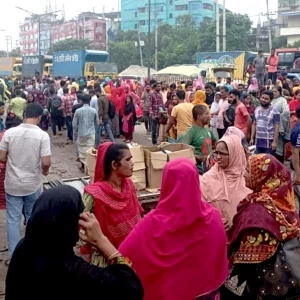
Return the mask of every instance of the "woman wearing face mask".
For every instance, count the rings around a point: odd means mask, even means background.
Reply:
[[[224,222],[228,228],[232,225],[232,220],[237,211],[237,207],[242,200],[253,191],[246,187],[245,183],[244,172],[245,172],[247,163],[244,149],[241,142],[241,138],[232,134],[231,135],[225,136],[216,144],[216,149],[215,153],[216,157],[216,163],[210,170],[200,177],[202,194],[204,200],[210,203],[220,211]]]
[[[96,166],[95,171],[95,183],[86,186],[83,197],[85,207],[85,211],[93,212],[100,224],[104,234],[117,249],[121,243],[140,220],[143,210],[138,201],[135,188],[131,179],[133,168],[132,157],[127,145],[123,144],[105,143],[99,146]],[[98,250],[90,247],[81,246],[81,254],[88,254],[91,263],[98,266],[105,266],[107,261]]]
[[[80,194],[75,188],[68,186],[58,186],[44,192],[36,202],[26,228],[25,238],[20,241],[13,254],[6,278],[6,300],[24,299],[39,300],[50,300],[55,299],[59,300],[70,299],[74,300],[87,299],[130,299],[143,300],[143,290],[139,280],[134,272],[130,267],[130,262],[126,260],[108,240],[104,235],[94,215],[87,213],[81,214],[84,208]],[[103,269],[90,265],[74,254],[73,248],[79,237],[90,243],[107,258],[109,266]],[[82,227],[79,232],[78,226]]]

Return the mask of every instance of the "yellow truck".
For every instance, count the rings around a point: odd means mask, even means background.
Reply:
[[[13,78],[14,79],[22,76],[22,58],[20,57],[0,57],[0,76],[8,76]]]
[[[218,59],[208,59],[202,60],[200,64],[199,65],[199,75],[201,75],[205,80],[206,81],[214,81],[216,82],[218,77],[222,78],[224,80],[228,77],[234,79],[234,74],[236,69],[236,65],[234,60],[233,58],[227,55],[223,55],[225,56],[222,56]]]

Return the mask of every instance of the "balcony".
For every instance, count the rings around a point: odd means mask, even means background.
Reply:
[[[300,25],[299,27],[295,27],[283,28],[280,29],[280,36],[288,36],[299,35],[300,37]]]
[[[294,10],[300,7],[300,0],[281,0],[278,5],[279,11],[289,11]]]

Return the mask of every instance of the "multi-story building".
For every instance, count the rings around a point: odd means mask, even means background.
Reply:
[[[63,23],[59,23],[52,26],[51,31],[51,45],[52,45],[60,41],[71,38],[73,39],[77,39],[79,35],[78,32],[78,28],[76,19],[71,21],[65,22]]]
[[[280,36],[284,36],[287,37],[287,44],[293,44],[298,41],[300,40],[300,0],[279,0],[278,3],[278,23],[280,27],[280,33],[279,31]]]
[[[52,45],[60,41],[71,38],[74,39],[87,39],[91,41],[91,48],[101,50],[105,50],[107,47],[107,39],[113,39],[114,35],[119,28],[119,18],[120,13],[117,12],[98,14],[90,12],[81,13],[80,15],[73,20],[65,22],[56,18],[55,16],[51,16],[51,18],[43,20],[40,25],[40,39],[41,55],[47,54]],[[22,55],[38,55],[39,53],[38,45],[39,33],[39,27],[37,21],[27,17],[24,22],[20,26],[20,46]]]
[[[187,15],[187,14],[191,15],[195,24],[199,25],[203,22],[209,22],[215,19],[216,11],[216,0],[155,0],[151,1],[150,14],[150,23],[151,31],[156,27],[154,26],[162,23],[166,23],[173,26],[176,25],[176,20],[178,16]],[[129,0],[121,0],[121,12],[122,16],[121,25],[121,29],[125,31],[130,30],[136,30],[138,29],[142,32],[148,32],[149,16],[148,17],[149,8],[148,0],[139,0],[135,1]]]
[[[25,18],[24,22],[20,26],[20,47],[22,55],[37,55],[38,53],[38,23],[32,19],[30,18]]]
[[[80,13],[77,19],[78,25],[78,30],[79,38],[82,39],[86,39],[90,40],[94,47],[95,48],[101,50],[105,50],[106,48],[106,22],[104,19],[100,19],[99,14],[91,12],[88,12],[84,13]]]

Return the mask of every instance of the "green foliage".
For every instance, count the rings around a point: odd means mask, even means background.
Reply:
[[[251,27],[252,23],[248,16],[246,15],[230,13],[227,13],[226,18],[226,47],[227,51],[235,51],[239,50],[244,51],[249,50],[248,37],[251,31]],[[213,22],[209,24],[202,24],[200,31],[200,44],[199,51],[216,51],[216,24],[217,23]],[[220,46],[222,50],[223,44],[223,37],[222,39],[223,31],[223,16],[220,19]]]
[[[118,67],[118,70],[122,71],[131,65],[141,65],[138,47],[135,47],[135,45],[133,41],[121,41],[119,42],[113,42],[109,43],[109,48],[108,50],[110,54],[110,62],[116,63]]]
[[[19,47],[14,49],[10,52],[9,53],[9,57],[21,57],[22,55]],[[7,52],[2,50],[0,50],[0,57],[7,57]]]
[[[288,48],[296,48],[300,47],[300,40],[297,41],[293,43],[295,44],[290,44],[289,43]]]
[[[72,38],[64,40],[58,42],[54,44],[50,50],[48,52],[49,55],[53,54],[53,52],[61,51],[80,50],[86,50],[90,48],[91,46],[90,47],[91,42],[87,39],[70,39]]]
[[[201,24],[200,28],[194,23],[191,15],[184,15],[177,18],[175,27],[165,24],[158,25],[158,70],[174,64],[195,64],[197,52],[204,51],[216,51],[216,27],[215,22]],[[134,43],[139,41],[138,31],[132,30],[126,32],[120,31],[117,35],[114,41],[109,43],[110,60],[118,65],[120,72],[133,64],[141,65],[140,60],[139,47],[135,47]],[[227,50],[248,50],[248,36],[250,32],[252,23],[247,15],[227,13]],[[145,66],[148,61],[148,50],[150,50],[151,55],[150,59],[152,68],[154,68],[154,54],[155,50],[154,46],[155,34],[153,31],[150,36],[150,45],[148,42],[148,35],[141,33],[139,38],[146,43],[142,50]],[[220,34],[222,34],[222,18],[220,21]],[[222,38],[220,38],[221,42],[222,47]]]

